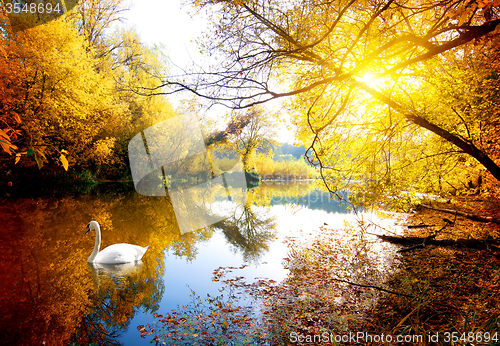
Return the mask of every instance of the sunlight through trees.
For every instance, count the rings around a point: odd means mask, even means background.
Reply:
[[[499,7],[494,1],[475,2],[457,1],[426,2],[408,1],[401,3],[390,1],[304,1],[286,2],[277,0],[261,1],[191,1],[196,8],[206,10],[211,20],[211,26],[200,40],[200,48],[207,54],[218,58],[208,71],[195,68],[181,79],[166,77],[163,86],[170,88],[166,93],[189,90],[216,103],[222,103],[233,108],[245,108],[277,99],[283,99],[297,129],[297,137],[307,149],[307,157],[319,170],[328,188],[333,192],[340,188],[340,182],[351,181],[350,188],[366,195],[398,195],[402,190],[434,192],[456,190],[465,185],[476,184],[484,169],[496,180],[500,180],[500,170],[494,150],[471,138],[473,124],[480,123],[479,114],[462,107],[458,98],[453,103],[435,76],[453,75],[462,64],[471,73],[481,74],[479,63],[498,43]],[[471,95],[470,102],[482,104],[483,115],[491,119],[495,116],[484,97]],[[496,81],[499,77],[494,73],[488,78]],[[468,83],[485,79],[469,78]]]

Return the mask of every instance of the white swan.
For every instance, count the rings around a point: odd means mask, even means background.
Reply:
[[[101,240],[101,233],[99,224],[95,221],[91,221],[87,226],[86,234],[91,230],[95,230],[96,234],[95,241],[95,245],[93,251],[86,262],[93,263],[113,264],[126,263],[140,261],[149,246],[144,247],[123,243],[115,244],[111,245],[99,252]]]

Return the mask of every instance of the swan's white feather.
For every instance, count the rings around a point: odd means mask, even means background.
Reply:
[[[123,243],[117,243],[109,246],[98,253],[93,262],[100,263],[110,264],[115,263],[124,263],[133,262],[141,260],[148,247],[142,247],[135,245]]]
[[[91,221],[87,226],[87,233],[91,230],[95,230],[96,234],[94,248],[92,253],[86,262],[92,263],[113,264],[120,264],[140,261],[147,250],[149,246],[143,247],[131,244],[121,243],[111,245],[99,252],[101,240],[101,233],[99,224],[95,221]]]

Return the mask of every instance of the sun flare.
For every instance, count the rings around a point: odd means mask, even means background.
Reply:
[[[361,81],[367,85],[372,88],[377,89],[379,88],[381,84],[381,80],[374,75],[372,74],[365,74],[360,77]]]

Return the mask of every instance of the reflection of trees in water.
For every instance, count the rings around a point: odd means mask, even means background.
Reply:
[[[0,250],[2,257],[0,264],[0,276],[2,280],[0,287],[0,333],[3,345],[40,345],[44,342],[51,345],[64,345],[73,331],[88,303],[87,291],[92,283],[86,272],[85,254],[78,246],[72,225],[74,220],[70,217],[64,219],[68,224],[56,224],[59,205],[50,200],[42,200],[22,199],[10,204],[8,200],[0,206],[1,223],[0,236]],[[75,210],[76,205],[69,199],[66,207]],[[80,239],[83,232],[79,233]]]
[[[299,181],[293,182],[265,182],[267,181],[261,183],[258,187],[248,190],[249,200],[253,204],[260,206],[267,206],[271,205],[274,199],[291,200],[308,194],[315,190],[318,185],[316,182],[303,182]]]
[[[274,206],[275,205],[294,204],[311,209],[323,210],[327,212],[345,213],[348,209],[349,204],[348,201],[349,193],[346,191],[338,191],[338,196],[332,196],[329,192],[325,192],[316,182],[299,182],[294,183],[268,182],[264,182],[258,187],[249,191],[249,200],[258,205]]]
[[[150,312],[158,310],[160,301],[164,291],[164,283],[160,276],[155,275],[156,271],[147,270],[146,265],[141,263],[135,264],[130,263],[121,265],[88,264],[94,281],[94,288],[88,292],[93,305],[89,312],[83,318],[78,333],[74,335],[75,341],[89,343],[98,340],[102,344],[121,345],[115,339],[128,329],[130,322],[138,310],[143,309]]]
[[[0,264],[0,274],[2,281],[0,288],[0,335],[5,336],[1,341],[6,345],[41,345],[43,341],[48,345],[67,345],[72,341],[82,345],[97,342],[109,344],[129,322],[138,309],[155,310],[164,291],[163,275],[164,267],[162,250],[178,242],[183,244],[186,254],[192,253],[197,238],[185,239],[175,227],[175,219],[167,201],[135,195],[125,196],[114,196],[106,195],[97,197],[28,199],[8,201],[0,205],[0,250],[2,257]],[[128,276],[117,276],[113,279],[105,275],[99,275],[99,290],[89,272],[86,260],[93,247],[94,238],[83,235],[86,224],[92,219],[99,220],[103,228],[103,248],[113,243],[126,242],[150,246],[141,271]]]
[[[155,310],[163,292],[164,254],[165,249],[172,249],[180,256],[190,259],[196,258],[198,242],[210,239],[215,228],[222,229],[229,243],[242,252],[245,259],[255,261],[265,251],[275,235],[275,223],[273,219],[252,209],[249,202],[229,218],[213,227],[180,235],[172,207],[167,198],[144,197],[137,194],[123,195],[106,194],[97,196],[8,200],[0,204],[0,250],[2,257],[0,264],[0,274],[2,281],[0,288],[0,335],[6,336],[1,341],[7,345],[39,345],[44,341],[49,345],[66,345],[73,341],[83,345],[101,340],[109,344],[129,322],[138,309]],[[114,243],[126,242],[150,247],[144,258],[142,270],[130,276],[118,276],[113,279],[100,274],[99,290],[89,272],[86,260],[93,248],[94,237],[84,235],[85,225],[92,219],[99,221],[103,232],[102,249]]]
[[[260,256],[269,249],[269,244],[276,234],[276,223],[274,217],[268,217],[262,213],[258,213],[252,209],[252,205],[247,203],[239,208],[234,212],[233,216],[215,224],[214,227],[221,229],[228,242],[241,252],[245,261],[253,261],[257,262]]]
[[[78,328],[76,333],[72,335],[71,341],[79,345],[91,345],[96,342],[99,345],[110,345],[114,346],[123,345],[122,343],[116,340],[124,331],[116,327],[111,329],[107,329],[102,323],[95,323],[91,315],[84,315],[79,323],[80,327]]]
[[[213,227],[205,227],[205,228],[183,234],[181,237],[182,241],[172,243],[169,247],[174,255],[180,257],[184,258],[188,262],[195,260],[198,253],[198,249],[196,245],[199,242],[204,242],[209,241],[213,234]]]

